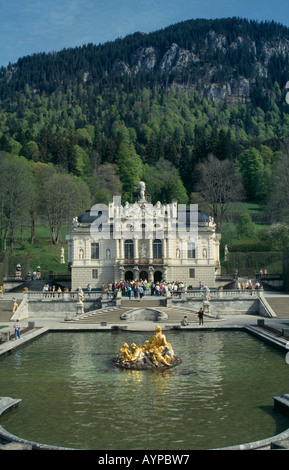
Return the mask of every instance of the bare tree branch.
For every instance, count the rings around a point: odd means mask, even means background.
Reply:
[[[209,154],[207,160],[198,166],[198,170],[200,175],[200,179],[197,188],[204,199],[211,208],[212,214],[219,229],[221,229],[224,219],[228,212],[231,203],[242,200],[244,196],[243,188],[239,174],[233,163],[229,160],[218,160],[213,154]]]

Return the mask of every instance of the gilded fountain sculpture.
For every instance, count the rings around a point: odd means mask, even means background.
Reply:
[[[139,348],[134,342],[130,346],[126,343],[124,343],[117,357],[113,359],[113,364],[119,367],[130,369],[147,369],[169,367],[173,367],[181,363],[181,359],[175,355],[171,345],[167,340],[165,335],[163,334],[161,326],[156,326],[155,334],[141,346]]]

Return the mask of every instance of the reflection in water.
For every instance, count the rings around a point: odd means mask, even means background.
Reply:
[[[22,399],[19,408],[1,417],[1,424],[5,429],[22,437],[36,441],[63,446],[106,450],[113,449],[200,449],[222,447],[268,437],[288,428],[288,421],[281,415],[274,413],[272,396],[289,392],[288,367],[282,354],[242,332],[211,332],[201,331],[180,333],[171,331],[165,333],[176,354],[182,358],[182,364],[172,369],[151,371],[125,370],[113,367],[111,362],[124,342],[142,344],[147,339],[145,334],[124,332],[88,333],[50,333],[16,351],[1,361],[1,395]]]

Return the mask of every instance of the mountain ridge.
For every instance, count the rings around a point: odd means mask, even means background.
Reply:
[[[24,57],[15,64],[1,69],[0,78],[1,97],[4,89],[23,90],[25,84],[40,92],[50,92],[62,86],[68,88],[77,83],[83,83],[87,86],[98,83],[107,86],[108,78],[113,76],[130,78],[142,73],[154,75],[154,79],[188,89],[197,89],[202,91],[206,97],[211,97],[216,100],[231,96],[242,99],[247,99],[257,79],[277,80],[282,88],[285,84],[284,74],[289,72],[288,64],[289,46],[289,28],[274,22],[259,22],[233,18],[227,18],[218,20],[188,20],[149,34],[137,33],[98,46],[91,44],[79,47],[46,54],[42,53]],[[282,62],[276,71],[276,62]],[[285,70],[279,70],[286,63]]]
[[[289,71],[289,29],[277,23],[260,23],[233,18],[220,20],[190,20],[150,34],[137,33],[96,47],[92,44],[48,54],[43,53],[19,59],[17,63],[0,70],[0,152],[24,157],[32,163],[51,164],[88,182],[96,200],[102,197],[106,201],[122,185],[124,197],[130,197],[129,192],[143,177],[153,193],[157,186],[162,188],[153,194],[154,200],[170,200],[173,188],[187,202],[191,194],[198,191],[198,169],[211,153],[219,160],[229,159],[235,166],[242,166],[243,179],[249,178],[246,165],[240,165],[244,158],[255,161],[259,180],[247,186],[247,197],[267,197],[272,166],[289,134],[289,108],[285,98]],[[252,154],[243,153],[252,148]],[[251,189],[258,186],[258,193]]]

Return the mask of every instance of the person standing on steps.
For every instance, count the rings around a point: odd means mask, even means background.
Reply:
[[[20,339],[20,328],[21,328],[19,319],[17,319],[13,326],[15,331],[15,340],[17,340],[17,338]]]
[[[203,321],[204,313],[202,308],[201,307],[198,313],[199,323],[199,325],[203,325]]]

